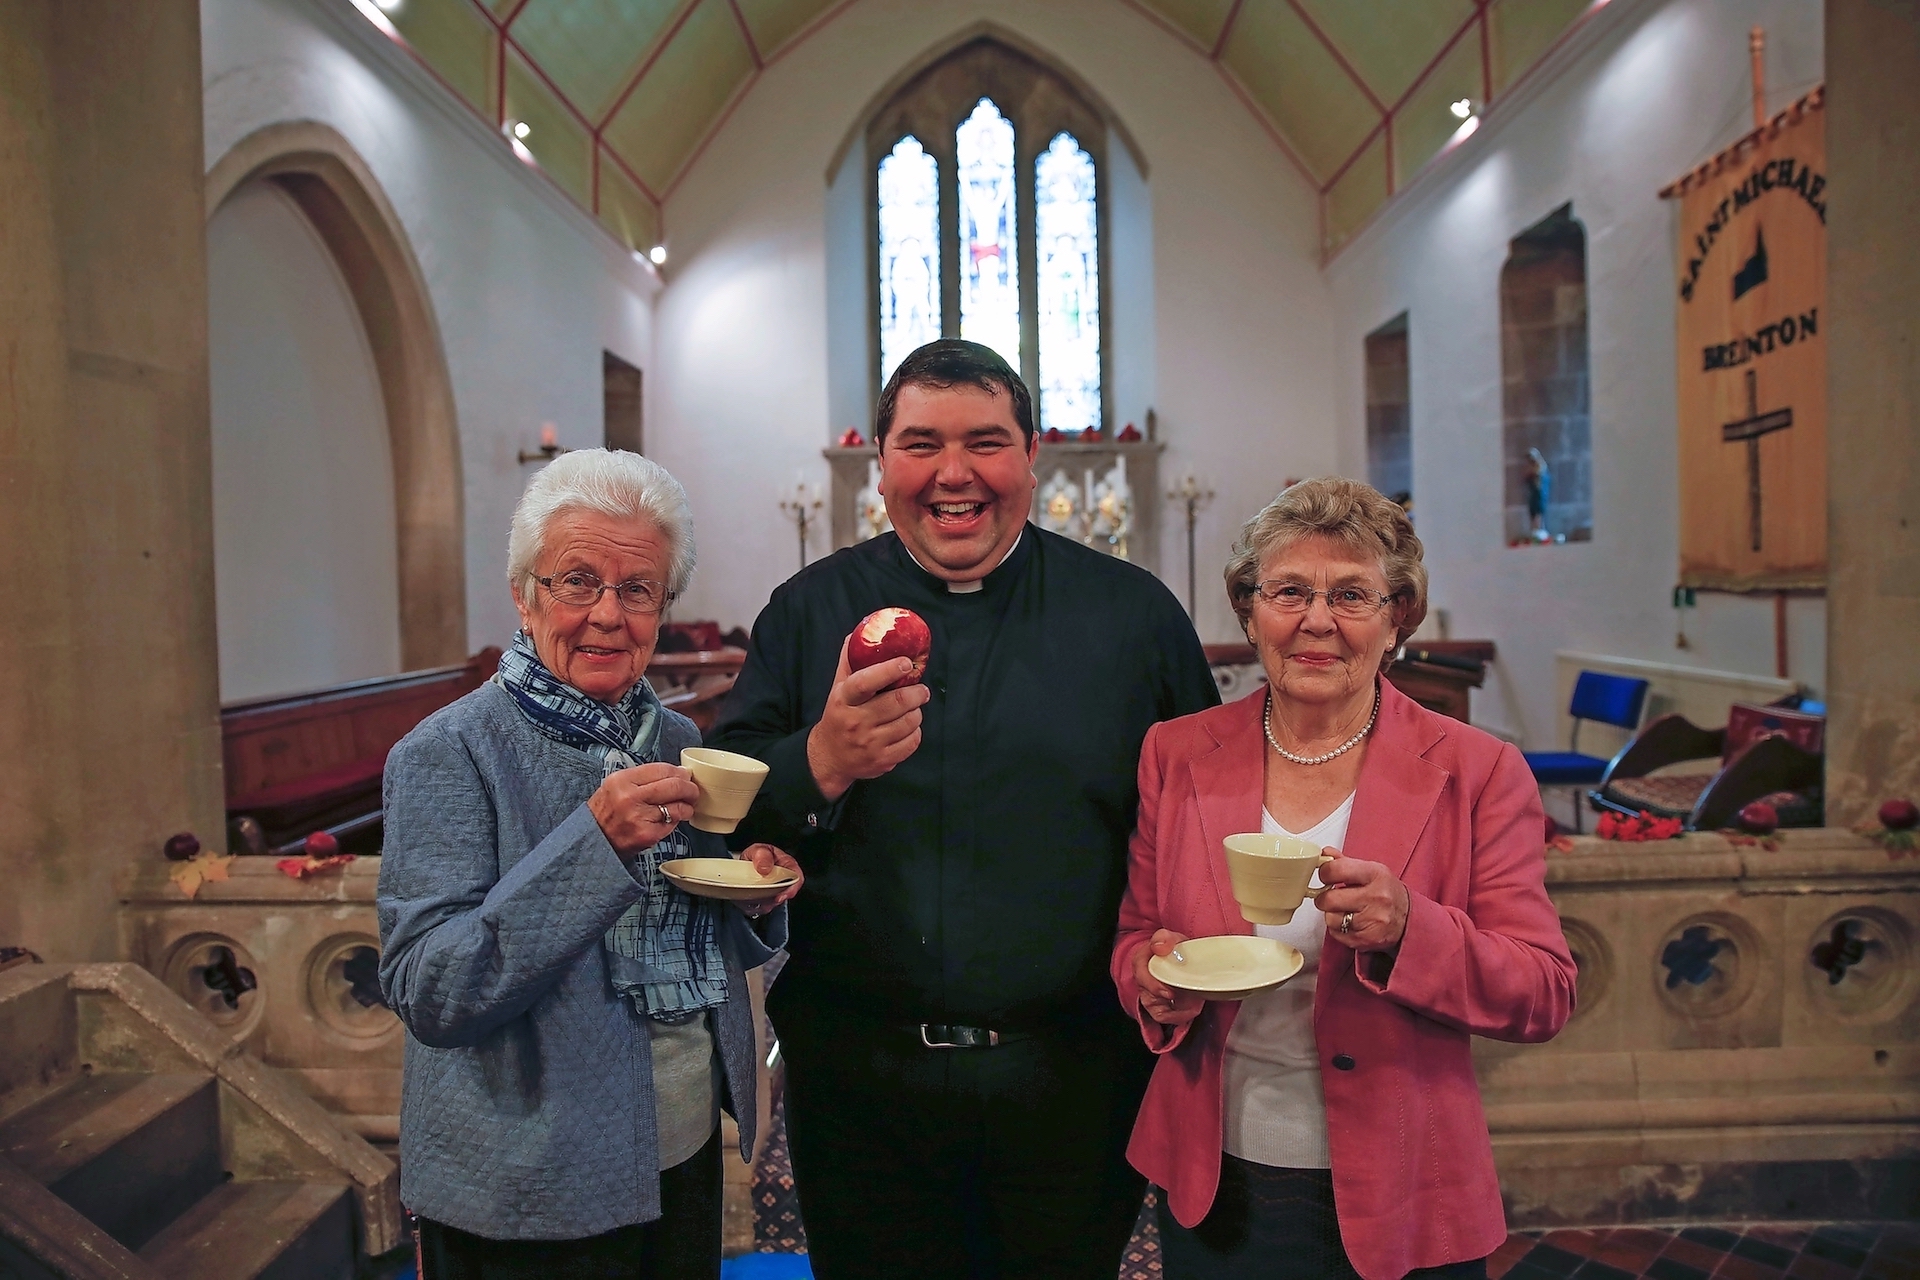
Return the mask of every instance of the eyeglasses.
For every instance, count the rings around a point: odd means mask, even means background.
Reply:
[[[597,604],[603,592],[613,590],[624,612],[636,614],[657,614],[676,598],[663,582],[635,578],[618,584],[605,583],[595,575],[584,571],[573,571],[561,575],[538,577],[534,581],[547,588],[554,602],[567,606],[591,608]]]
[[[1356,585],[1339,586],[1321,590],[1298,582],[1283,580],[1269,580],[1255,584],[1254,593],[1260,600],[1281,613],[1301,613],[1310,609],[1315,598],[1325,596],[1330,611],[1337,616],[1350,619],[1365,619],[1376,613],[1395,597]]]

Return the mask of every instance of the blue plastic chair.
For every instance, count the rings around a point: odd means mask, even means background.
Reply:
[[[1608,724],[1632,731],[1638,729],[1649,685],[1647,680],[1584,670],[1578,674],[1569,709],[1574,721],[1568,751],[1528,752],[1524,756],[1539,786],[1589,786],[1601,782],[1609,760],[1578,752],[1577,740],[1582,720]],[[1584,829],[1577,795],[1574,810],[1576,832]]]

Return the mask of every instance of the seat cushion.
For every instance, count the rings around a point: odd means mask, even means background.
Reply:
[[[1634,812],[1645,810],[1659,817],[1688,817],[1707,785],[1717,775],[1706,773],[1697,773],[1631,778],[1616,778],[1604,789],[1603,798]]]
[[[1527,752],[1525,758],[1539,785],[1577,785],[1598,782],[1604,774],[1608,760],[1576,752]]]

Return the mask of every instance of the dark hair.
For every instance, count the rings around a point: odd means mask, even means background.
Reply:
[[[910,385],[946,390],[959,385],[971,386],[998,395],[1003,388],[1010,397],[1015,420],[1024,434],[1025,444],[1031,447],[1035,434],[1031,393],[1021,378],[996,351],[984,345],[962,339],[940,339],[917,348],[903,359],[882,390],[877,406],[874,433],[876,445],[884,448],[884,439],[892,425],[900,388]]]

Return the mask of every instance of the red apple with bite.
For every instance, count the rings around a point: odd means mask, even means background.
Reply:
[[[912,670],[888,687],[901,688],[920,682],[926,670],[931,648],[931,631],[925,620],[911,610],[897,607],[887,607],[875,611],[862,620],[848,638],[847,657],[850,671],[858,671],[891,659],[905,657],[913,662]]]

